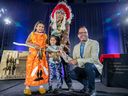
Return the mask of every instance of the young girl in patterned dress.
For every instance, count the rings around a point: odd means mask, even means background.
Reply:
[[[53,92],[57,91],[55,92],[59,91],[60,88],[61,90],[63,82],[62,77],[62,65],[60,55],[59,49],[60,51],[60,45],[59,47],[57,43],[58,41],[56,36],[52,36],[51,35],[50,39],[49,43],[50,41],[50,46],[47,47],[48,54],[49,56],[48,60],[49,64],[49,72],[50,70],[49,75],[49,88],[48,92],[52,92],[55,91]],[[53,90],[53,84],[55,83],[54,80],[55,76],[56,78],[57,84],[55,90]]]
[[[30,88],[30,86],[39,86],[39,92],[40,94],[44,94],[46,91],[42,84],[44,84],[48,83],[48,64],[46,58],[45,50],[46,46],[46,43],[47,35],[46,35],[44,30],[45,26],[43,22],[42,21],[38,21],[35,25],[34,29],[30,34],[27,39],[26,42],[27,46],[28,45],[33,47],[29,47],[29,54],[27,59],[26,68],[26,73],[25,84],[26,88],[24,90],[24,94],[29,95],[31,95],[32,94]]]

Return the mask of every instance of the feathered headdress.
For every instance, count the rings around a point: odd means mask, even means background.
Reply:
[[[64,12],[64,18],[62,22],[61,29],[64,30],[65,28],[65,23],[69,23],[70,24],[73,16],[72,11],[70,7],[70,6],[67,5],[66,2],[62,1],[63,2],[60,2],[56,5],[51,14],[51,22],[53,23],[52,27],[54,28],[52,29],[56,29],[56,12],[60,11],[63,12]]]

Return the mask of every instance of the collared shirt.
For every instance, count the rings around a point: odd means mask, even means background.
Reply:
[[[82,59],[83,57],[85,45],[85,42],[81,42],[80,47],[80,55]]]
[[[83,58],[84,52],[87,46],[87,42],[89,41],[89,37],[87,40],[88,41],[82,42],[80,42],[80,57]]]

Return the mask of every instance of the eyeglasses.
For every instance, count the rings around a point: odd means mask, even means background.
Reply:
[[[78,34],[86,34],[86,32],[78,32]]]

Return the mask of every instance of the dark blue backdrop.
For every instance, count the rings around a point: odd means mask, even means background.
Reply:
[[[75,44],[79,42],[78,38],[77,37],[77,33],[79,26],[84,25],[88,28],[89,33],[89,37],[93,39],[98,40],[100,44],[100,53],[124,53],[123,49],[122,40],[122,34],[121,30],[120,21],[125,12],[121,11],[125,8],[126,4],[108,3],[99,3],[101,4],[95,3],[97,4],[68,4],[71,6],[74,17],[71,24],[70,36],[71,46],[71,50]],[[22,50],[27,50],[27,48],[25,47],[14,46],[12,43],[14,41],[18,42],[25,43],[25,41],[30,32],[32,31],[33,27],[37,20],[42,20],[45,22],[46,28],[46,32],[48,32],[49,19],[51,11],[55,6],[57,4],[34,2],[24,2],[18,1],[13,2],[9,1],[11,2],[0,2],[0,7],[4,7],[8,10],[8,14],[7,14],[13,21],[11,25],[4,25],[1,17],[0,24],[0,43],[1,43],[3,38],[5,39],[4,40],[3,48],[1,48],[1,50],[5,49]],[[4,32],[4,38],[3,34]]]

